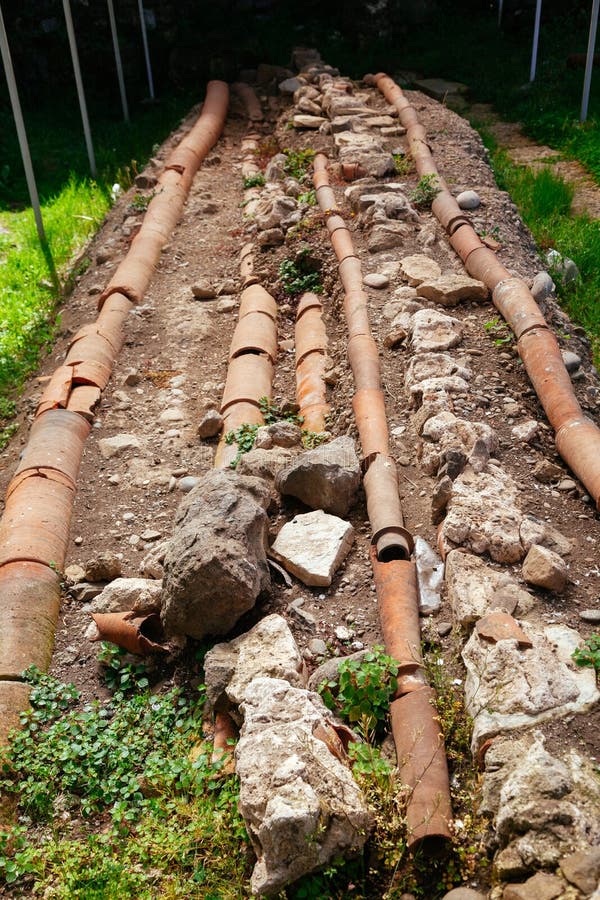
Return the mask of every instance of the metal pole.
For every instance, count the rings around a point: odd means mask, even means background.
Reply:
[[[1,7],[0,8],[0,49],[8,87],[10,100],[18,138],[31,204],[33,210],[37,232],[41,243],[46,244],[47,240],[42,219],[39,199],[21,107],[17,89],[7,35],[4,23]]]
[[[530,75],[530,82],[535,81],[537,62],[537,58],[539,38],[540,25],[542,2],[542,0],[537,0],[536,5],[535,19],[533,41],[531,62]]]
[[[594,60],[596,37],[600,0],[593,0],[588,42],[585,73],[580,118],[580,122],[584,122],[587,118],[589,98]]]
[[[115,17],[114,10],[113,0],[107,0],[109,19],[113,45],[120,94],[124,118],[125,122],[129,123],[130,120],[124,78]]]
[[[93,146],[86,103],[80,67],[77,47],[70,6],[70,0],[63,0],[63,6],[67,29],[76,84],[83,127],[90,167],[91,174],[95,178],[97,173]]]
[[[138,0],[138,4],[144,52],[146,65],[150,99],[154,100],[155,98],[153,79],[148,44],[145,18],[143,4],[143,0]]]

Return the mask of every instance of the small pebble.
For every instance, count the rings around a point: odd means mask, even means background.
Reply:
[[[580,618],[584,621],[593,624],[600,624],[600,608],[596,609],[589,609],[581,610],[579,614]]]
[[[565,492],[576,490],[577,486],[575,482],[571,479],[564,479],[559,482],[557,486],[557,490]]]
[[[76,536],[74,539],[74,541],[75,545],[80,546],[83,544],[83,537],[81,536]]]
[[[437,625],[437,630],[439,637],[444,637],[451,633],[452,627],[452,623],[450,622],[440,621]]]
[[[186,493],[190,491],[199,483],[199,479],[193,476],[185,476],[178,481],[177,486],[179,490]]]
[[[352,636],[352,631],[344,626],[337,626],[334,633],[336,637],[339,641],[344,642],[351,640]]]
[[[307,647],[311,654],[315,656],[325,656],[327,653],[327,645],[323,640],[319,639],[313,639],[308,643]]]
[[[478,208],[480,206],[481,202],[479,195],[473,190],[467,190],[460,193],[456,198],[458,205],[461,209],[469,210]]]
[[[143,532],[141,536],[144,541],[153,541],[157,540],[162,537],[162,533],[155,530],[150,529]]]
[[[388,277],[382,274],[373,273],[365,276],[363,282],[366,286],[378,289],[383,289],[389,286],[390,281]]]

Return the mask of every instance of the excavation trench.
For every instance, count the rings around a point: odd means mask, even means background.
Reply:
[[[439,192],[432,202],[432,209],[469,274],[483,282],[491,291],[494,304],[515,334],[519,354],[538,397],[555,432],[556,447],[560,455],[584,485],[600,510],[600,430],[583,412],[574,393],[570,377],[564,365],[558,344],[531,292],[522,279],[513,276],[498,260],[494,252],[483,243],[464,214],[439,173],[427,141],[427,136],[414,108],[389,76],[380,73],[367,79],[376,85],[387,101],[396,108],[400,121],[407,131],[408,146],[420,177],[430,175],[435,177]]]
[[[127,255],[100,296],[98,319],[80,329],[72,340],[65,362],[50,378],[39,403],[29,439],[16,472],[7,489],[5,508],[0,524],[0,580],[3,602],[0,611],[0,744],[6,743],[9,731],[19,723],[19,713],[26,707],[29,688],[20,682],[23,671],[33,664],[43,671],[49,667],[60,603],[60,575],[65,565],[75,489],[85,442],[94,418],[94,410],[109,379],[124,338],[124,323],[133,305],[142,301],[164,246],[180,216],[195,173],[221,132],[227,111],[228,87],[222,82],[210,82],[199,120],[169,157],[158,181],[158,190],[149,205],[141,227]]]

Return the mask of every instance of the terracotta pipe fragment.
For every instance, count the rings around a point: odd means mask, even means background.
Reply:
[[[387,653],[398,662],[398,685],[396,699],[414,690],[421,690],[426,684],[424,665],[421,650],[421,638],[418,605],[413,602],[418,595],[418,583],[415,563],[406,560],[382,561],[378,559],[376,550],[372,546],[370,553],[377,593],[379,615]]]
[[[368,515],[372,530],[372,542],[376,549],[377,559],[381,562],[388,562],[392,560],[409,560],[415,546],[411,534],[404,527],[402,511],[398,491],[398,478],[395,460],[380,453],[372,459],[364,476],[364,488],[366,496]]]
[[[262,108],[254,90],[250,85],[242,82],[237,82],[231,85],[232,91],[238,95],[243,104],[247,116],[250,122],[260,122],[264,119]]]
[[[275,323],[271,317],[261,312],[251,312],[240,318],[235,330],[230,347],[229,358],[233,359],[247,353],[266,354],[273,364],[277,359],[277,333]]]
[[[229,713],[225,711],[215,711],[213,743],[212,763],[216,764],[223,761],[223,767],[221,771],[225,774],[232,774],[235,770],[235,762],[233,756],[233,744],[239,737],[239,728]]]
[[[45,672],[49,666],[54,642],[54,635],[60,607],[60,577],[58,572],[42,563],[20,561],[4,564],[0,569],[0,595],[2,599],[2,628],[0,632],[0,680],[17,680],[21,678],[23,671],[32,665]]]
[[[56,471],[65,475],[75,489],[85,441],[90,431],[90,425],[78,415],[62,410],[56,410],[37,417],[32,424],[29,439],[15,473],[15,477],[27,471],[42,468]]]
[[[366,388],[358,389],[353,398],[353,409],[361,441],[363,458],[367,458],[375,454],[382,454],[389,457],[389,438],[383,393],[380,389]]]
[[[42,477],[29,477],[17,484],[7,497],[0,527],[0,567],[12,562],[24,561],[40,563],[60,571],[64,568],[74,493],[73,488],[56,480]]]
[[[98,635],[90,640],[95,641],[107,641],[115,644],[133,654],[144,656],[168,652],[168,648],[164,643],[164,633],[159,613],[140,615],[132,611],[114,613],[92,613],[92,617],[98,628]]]
[[[274,298],[259,284],[253,284],[243,290],[241,296],[238,317],[240,319],[251,313],[259,312],[268,316],[275,322],[277,318],[277,304]]]
[[[357,389],[369,389],[381,391],[381,385],[379,355],[375,342],[369,335],[360,333],[351,337],[348,341],[347,352],[351,367],[355,375]]]
[[[325,355],[328,343],[326,329],[322,317],[322,302],[318,296],[309,292],[302,295],[298,304],[295,331],[296,371],[296,397],[304,429],[318,433],[325,431],[325,419],[330,409],[326,399],[326,387],[324,379],[325,365]]]

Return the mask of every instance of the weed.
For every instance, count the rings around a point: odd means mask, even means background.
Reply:
[[[286,162],[284,168],[286,173],[299,181],[303,180],[307,174],[316,154],[312,148],[294,151],[290,149],[284,149],[283,153],[286,155]]]
[[[237,447],[237,452],[236,457],[230,462],[230,467],[235,469],[242,455],[250,451],[254,446],[258,429],[261,425],[257,424],[243,423],[239,426],[225,434],[225,443],[229,445],[236,443]]]
[[[432,203],[436,196],[440,193],[441,189],[439,182],[438,177],[435,173],[431,173],[420,178],[416,188],[410,195],[410,199],[413,204],[420,208],[430,208]]]
[[[600,672],[600,633],[594,633],[584,641],[584,646],[580,648],[576,648],[572,655],[573,659],[579,667],[593,667],[598,675]]]
[[[492,339],[494,344],[497,346],[502,346],[510,344],[513,340],[513,334],[506,322],[498,317],[495,318],[484,323],[484,329]]]
[[[395,153],[393,155],[395,171],[398,176],[407,176],[413,170],[414,166],[412,158],[409,154]]]
[[[130,202],[130,206],[136,211],[145,211],[148,207],[155,194],[153,193],[147,194],[136,193],[133,197]]]
[[[298,196],[298,203],[309,206],[317,206],[317,201],[316,192],[313,188],[303,193]]]
[[[366,739],[376,732],[381,732],[388,721],[390,701],[397,689],[398,663],[383,652],[383,648],[377,646],[365,653],[361,660],[353,659],[343,660],[339,667],[337,678],[322,683],[318,689],[324,701],[329,708],[338,712],[359,730]]]
[[[310,254],[310,249],[306,247],[297,252],[295,259],[286,259],[279,265],[279,274],[283,289],[288,295],[293,296],[306,292],[323,293],[319,272],[315,270],[318,264]]]
[[[302,432],[302,443],[305,449],[314,449],[329,439],[329,435],[328,432],[316,432],[303,429]]]
[[[108,687],[115,696],[121,698],[130,693],[148,688],[147,668],[145,662],[129,662],[125,659],[128,657],[127,651],[111,643],[102,642],[98,660],[103,666],[104,679]]]
[[[211,761],[210,748],[199,740],[204,692],[189,697],[177,689],[158,695],[141,691],[135,695],[81,705],[76,688],[31,669],[25,675],[32,686],[30,711],[22,715],[22,730],[15,734],[3,762],[0,785],[3,800],[18,798],[18,823],[0,830],[0,883],[15,885],[20,892],[65,900],[74,896],[87,900],[150,900],[154,897],[211,896],[231,900],[242,896],[248,873],[249,856],[239,850],[248,840],[237,809],[238,787],[235,777],[225,775]]]
[[[243,185],[244,189],[249,189],[255,187],[259,187],[264,186],[265,182],[265,177],[262,173],[257,173],[250,176],[244,177],[243,181]]]

